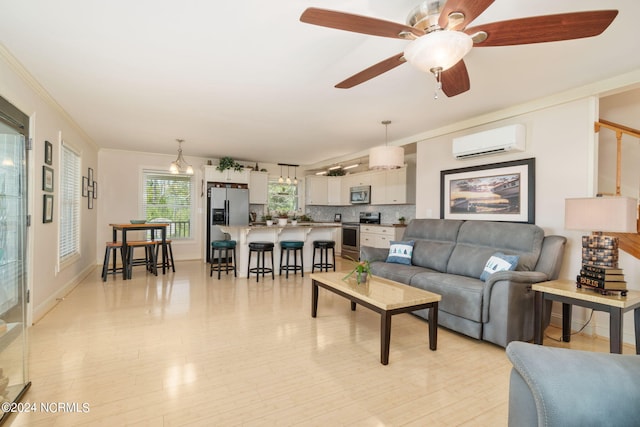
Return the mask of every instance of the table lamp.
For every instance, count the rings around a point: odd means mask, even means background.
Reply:
[[[577,279],[578,287],[582,284],[604,290],[617,290],[626,291],[626,283],[622,274],[622,270],[618,268],[618,238],[614,236],[607,236],[602,232],[623,233],[637,233],[637,213],[638,205],[636,199],[625,197],[616,196],[612,197],[574,198],[565,200],[565,228],[571,230],[581,230],[594,232],[591,236],[582,236],[582,268]]]

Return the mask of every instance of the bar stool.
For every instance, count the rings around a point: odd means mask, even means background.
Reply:
[[[312,260],[313,264],[312,269],[312,273],[314,272],[315,268],[319,268],[321,272],[322,270],[327,271],[332,267],[335,272],[335,241],[327,240],[317,240],[313,242],[313,255]],[[320,258],[320,262],[318,263],[315,262],[316,258],[316,249],[319,249]],[[329,263],[328,252],[330,248],[332,251],[332,257],[333,263]]]
[[[133,241],[127,242],[128,250],[126,255],[127,257],[126,261],[127,275],[128,279],[132,277],[132,268],[136,265],[145,265],[147,270],[157,276],[157,262],[155,254],[156,254],[156,241]],[[145,248],[145,257],[136,259],[134,257],[134,250],[137,248]]]
[[[273,268],[273,255],[274,243],[270,242],[249,242],[248,270],[247,277],[250,278],[250,273],[256,273],[256,280],[258,283],[260,273],[264,279],[265,273],[272,273],[272,279],[275,279]],[[267,268],[265,265],[265,252],[271,252],[271,268]],[[257,258],[256,267],[251,268],[251,255],[253,252],[257,252]],[[260,258],[262,258],[262,267],[261,264]]]
[[[297,271],[301,271],[302,277],[304,277],[303,254],[302,249],[303,251],[304,241],[281,241],[280,244],[281,251],[280,254],[280,264],[279,275],[282,275],[283,268],[286,273],[286,277],[288,279],[289,271],[293,271],[297,275]],[[293,250],[293,259],[294,263],[290,265],[290,254]],[[300,265],[297,264],[297,258],[298,250],[300,253]],[[283,266],[283,261],[285,250],[286,252],[286,265]]]
[[[221,271],[225,271],[227,275],[229,271],[234,271],[234,277],[237,277],[236,266],[236,240],[220,240],[211,242],[211,258],[210,277],[212,277],[214,271],[218,271],[218,279],[221,279]],[[230,256],[228,255],[230,250],[232,254],[232,264],[229,263]],[[214,261],[216,252],[217,250],[217,265]],[[224,265],[223,266],[222,259],[224,259]],[[224,258],[223,258],[223,251],[224,253]]]
[[[172,272],[175,272],[174,260],[173,255],[171,243],[172,243],[172,239],[166,239],[166,243],[167,253],[163,252],[162,257],[162,261],[158,263],[158,267],[166,266],[166,268],[171,268]],[[162,240],[153,240],[156,244],[155,254],[156,260],[158,260],[159,250],[162,245]]]
[[[125,265],[122,250],[122,242],[114,242],[110,241],[106,242],[106,246],[102,272],[102,280],[106,282],[108,274],[117,274],[118,272],[122,272],[122,267],[117,267],[117,253],[119,249],[121,255],[122,265]],[[111,252],[113,252],[113,265],[110,269],[109,266]]]

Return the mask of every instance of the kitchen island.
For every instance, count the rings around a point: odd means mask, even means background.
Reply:
[[[248,259],[249,250],[247,245],[252,242],[263,241],[274,243],[274,271],[277,276],[279,271],[280,255],[280,249],[279,242],[286,240],[298,240],[304,242],[303,255],[305,273],[312,270],[313,240],[336,240],[341,227],[341,223],[312,223],[299,223],[295,225],[289,224],[285,226],[274,225],[270,226],[264,225],[236,226],[219,226],[222,231],[230,234],[232,240],[237,240],[236,257],[236,264],[238,277],[247,277]],[[338,243],[335,250],[339,253],[340,249]]]

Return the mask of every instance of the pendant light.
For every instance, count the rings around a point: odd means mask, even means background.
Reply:
[[[186,162],[183,156],[181,147],[184,140],[182,139],[176,139],[179,145],[178,152],[178,156],[176,160],[170,164],[170,172],[173,174],[184,174],[193,175],[194,171],[192,166]]]
[[[385,145],[372,148],[369,152],[369,169],[379,169],[383,170],[392,169],[396,169],[404,166],[404,148],[399,146],[388,146],[388,126],[392,121],[386,120],[381,122],[385,127]]]
[[[298,167],[294,166],[294,177],[293,184],[296,185],[298,184],[297,175],[296,170],[297,168]]]
[[[281,169],[281,173],[279,179],[278,178],[278,183],[284,183],[284,180],[282,172],[282,165],[280,164]]]

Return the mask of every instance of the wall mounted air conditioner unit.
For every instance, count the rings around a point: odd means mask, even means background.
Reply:
[[[521,124],[514,124],[456,138],[453,139],[453,156],[457,159],[464,159],[486,155],[503,153],[525,151],[526,127]]]

